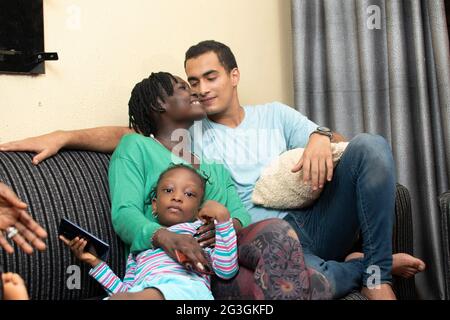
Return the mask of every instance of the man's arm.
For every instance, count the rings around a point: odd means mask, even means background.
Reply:
[[[63,147],[69,149],[77,149],[109,153],[113,152],[117,146],[121,138],[126,134],[135,132],[135,131],[126,127],[109,126],[107,127],[101,127],[70,131],[62,131],[65,138]]]
[[[22,140],[10,142],[4,144],[0,144],[0,151],[23,151],[36,152],[37,154],[33,159],[33,164],[37,165],[42,161],[56,154],[61,148],[85,150],[109,153],[113,152],[123,135],[135,132],[127,127],[109,126],[107,127],[102,127],[87,129],[68,131],[64,131],[60,130],[47,134]]]

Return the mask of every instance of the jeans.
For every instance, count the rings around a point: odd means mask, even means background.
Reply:
[[[340,298],[361,287],[392,282],[392,234],[395,205],[395,168],[391,150],[385,139],[377,135],[361,134],[351,140],[334,171],[332,181],[326,183],[319,199],[310,207],[290,212],[284,219],[295,229],[303,247],[306,265],[322,273],[330,283],[333,298]],[[364,258],[342,262],[361,233]]]

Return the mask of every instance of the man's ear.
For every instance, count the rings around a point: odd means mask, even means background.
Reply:
[[[240,78],[240,72],[238,68],[235,68],[231,70],[230,75],[233,87],[235,87],[239,84]]]

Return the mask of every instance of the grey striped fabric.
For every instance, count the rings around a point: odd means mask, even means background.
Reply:
[[[16,248],[14,255],[8,255],[1,249],[0,254],[0,263],[4,270],[19,273],[27,284],[31,299],[49,299],[53,300],[84,299],[104,295],[103,289],[92,279],[88,276],[88,267],[74,258],[69,250],[58,238],[57,232],[60,219],[64,216],[110,244],[111,248],[107,262],[120,277],[124,275],[125,263],[125,247],[113,230],[111,222],[109,193],[107,173],[110,156],[106,154],[81,151],[64,151],[34,167],[31,162],[33,154],[22,152],[0,153],[0,180],[11,187],[29,206],[29,213],[47,230],[49,237],[46,242],[48,247],[45,252],[35,252],[31,257]],[[80,281],[76,283],[78,274]]]

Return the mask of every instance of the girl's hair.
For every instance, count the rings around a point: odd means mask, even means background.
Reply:
[[[166,170],[161,173],[157,181],[156,185],[152,190],[150,195],[150,199],[156,198],[157,194],[157,189],[164,176],[169,172],[173,170],[181,168],[189,170],[197,176],[198,176],[201,182],[201,188],[203,192],[203,195],[201,201],[202,203],[205,192],[204,193],[207,181],[208,183],[209,177],[204,173],[202,173],[206,176],[204,176],[197,171],[197,170],[190,166],[183,164],[171,164]]]
[[[165,72],[159,72],[157,73],[153,73],[147,78],[136,84],[132,91],[129,103],[129,129],[133,128],[135,131],[147,136],[155,133],[157,129],[156,117],[154,116],[158,113],[166,112],[160,104],[165,101],[164,97],[172,96],[174,92],[174,88],[173,83],[178,83],[178,81],[172,74]]]

